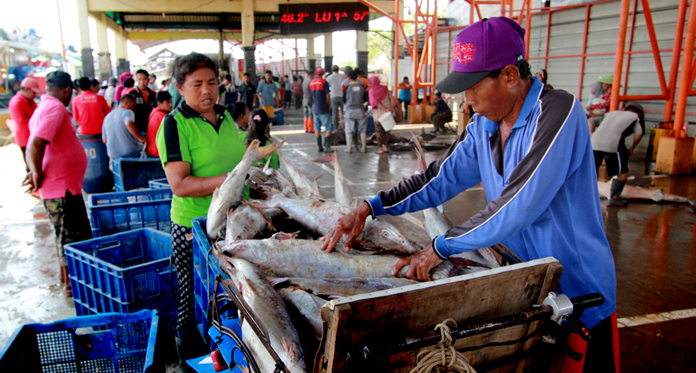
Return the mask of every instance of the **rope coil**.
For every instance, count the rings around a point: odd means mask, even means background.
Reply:
[[[451,324],[456,329],[458,324],[450,318],[435,326],[434,330],[440,332],[441,338],[440,342],[435,346],[427,348],[418,353],[416,360],[418,361],[416,367],[411,370],[410,373],[477,373],[466,358],[462,353],[456,351],[452,344],[453,344],[450,328],[447,324]]]

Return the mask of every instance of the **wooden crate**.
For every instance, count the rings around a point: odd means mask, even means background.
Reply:
[[[456,114],[458,115],[457,120],[457,134],[458,136],[462,134],[466,128],[467,125],[470,119],[469,113],[465,113],[459,112]]]
[[[324,335],[315,359],[313,373],[327,373],[372,371],[398,373],[410,371],[416,364],[416,355],[420,350],[407,352],[370,362],[369,368],[357,366],[355,358],[366,344],[386,346],[403,341],[406,337],[421,338],[429,336],[435,325],[452,317],[460,327],[487,322],[499,318],[518,314],[536,304],[541,304],[550,291],[555,291],[563,268],[553,257],[537,260],[456,277],[329,301],[322,309],[322,317],[324,324]],[[526,336],[538,326],[539,322],[533,322],[457,340],[455,347],[477,346],[494,341],[512,341]],[[509,346],[488,347],[464,353],[474,367],[499,360],[519,352],[528,351],[537,337]],[[510,372],[528,369],[530,361],[523,360],[497,369],[496,372]]]
[[[673,175],[690,173],[692,168],[694,139],[692,138],[679,138],[661,137],[659,144],[659,149],[656,164],[656,172]]]
[[[651,156],[651,160],[657,159],[658,152],[660,139],[663,137],[668,136],[671,129],[655,128],[651,130],[651,136],[652,141],[653,149]]]
[[[421,106],[419,105],[409,105],[408,108],[408,122],[409,124],[413,124],[422,123],[423,121],[423,115],[422,117],[423,112]]]

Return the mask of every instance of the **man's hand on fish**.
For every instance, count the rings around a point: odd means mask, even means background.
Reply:
[[[430,274],[430,270],[444,261],[435,254],[432,244],[426,249],[418,253],[402,259],[397,262],[392,271],[392,275],[396,276],[403,267],[410,265],[406,273],[406,277],[413,280],[426,281],[432,281]]]
[[[335,246],[345,233],[349,235],[344,243],[344,251],[349,252],[355,239],[362,233],[367,218],[370,214],[370,208],[365,201],[363,202],[351,212],[340,219],[334,229],[325,236],[319,239],[324,242],[320,249],[329,253],[333,250]]]
[[[268,180],[268,176],[261,169],[254,167],[250,168],[248,173],[248,177],[245,182],[245,185],[252,189],[257,189]]]

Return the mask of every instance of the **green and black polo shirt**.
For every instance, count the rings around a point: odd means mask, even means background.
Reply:
[[[242,159],[246,150],[246,144],[242,139],[232,118],[223,106],[216,105],[215,110],[217,114],[217,125],[212,124],[184,102],[179,107],[166,116],[158,131],[156,140],[163,166],[170,161],[183,161],[191,164],[191,175],[199,177],[212,177],[230,172]],[[213,196],[199,197],[179,197],[175,195],[172,202],[171,213],[171,218],[173,222],[181,226],[192,227],[192,219],[201,216],[206,216]],[[244,197],[248,196],[248,191],[245,187]]]

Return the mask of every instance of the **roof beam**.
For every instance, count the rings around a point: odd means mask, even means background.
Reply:
[[[152,13],[172,13],[191,12],[214,13],[226,12],[227,13],[241,13],[241,1],[219,0],[169,0],[165,1],[157,0],[87,0],[89,12],[98,12],[114,11],[123,12]],[[254,0],[254,12],[278,12],[278,7],[279,3],[288,4],[314,4],[329,3],[358,2],[355,0]],[[394,0],[376,1],[372,4],[389,13],[393,12],[394,8]]]
[[[128,40],[167,40],[172,41],[179,40],[202,39],[207,39],[218,40],[220,37],[220,33],[212,31],[186,32],[184,31],[133,31],[128,33]],[[223,32],[223,40],[240,40],[242,35],[241,32]],[[270,36],[275,34],[264,32],[256,32],[255,36],[257,39]]]

